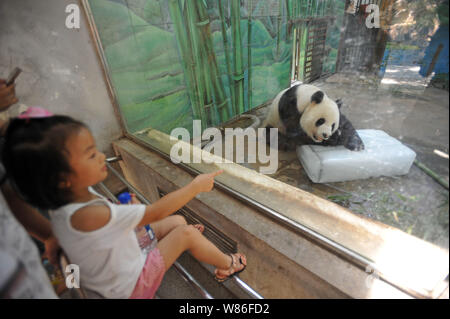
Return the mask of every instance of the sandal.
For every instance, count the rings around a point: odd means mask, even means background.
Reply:
[[[234,254],[230,254],[230,256],[232,260],[230,267],[227,269],[216,269],[215,272],[215,280],[221,283],[226,281],[228,280],[233,276],[240,273],[241,272],[246,269],[246,259],[245,255],[238,253]],[[242,268],[239,268],[239,265],[242,265]]]

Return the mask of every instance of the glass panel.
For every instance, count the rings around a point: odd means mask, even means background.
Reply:
[[[305,190],[350,209],[354,213],[392,226],[448,249],[449,244],[448,215],[448,1],[438,0],[423,1],[361,0],[334,1],[328,0],[211,0],[195,1],[173,0],[168,1],[146,0],[88,0],[99,35],[117,102],[128,132],[145,142],[169,154],[171,149],[170,140],[147,133],[158,131],[170,135],[173,129],[185,128],[191,141],[194,136],[193,120],[201,120],[201,130],[211,127],[245,127],[262,125],[268,106],[276,95],[296,81],[314,84],[334,99],[341,98],[345,104],[341,109],[356,129],[382,130],[417,153],[415,164],[402,176],[378,176],[350,181],[313,183],[305,172],[294,149],[277,153],[277,170],[268,176],[290,185]],[[282,205],[282,197],[277,201],[268,200],[267,194],[256,191],[249,180],[236,178],[237,172],[228,171],[217,179],[233,189],[289,217],[299,212]],[[248,161],[240,164],[257,171],[262,165]],[[198,170],[209,170],[206,165],[191,163]],[[307,225],[315,230],[315,224]]]

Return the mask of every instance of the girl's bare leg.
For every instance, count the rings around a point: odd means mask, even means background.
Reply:
[[[230,267],[232,260],[230,256],[223,253],[212,243],[206,238],[192,225],[180,225],[171,231],[159,241],[157,245],[164,260],[167,271],[176,260],[184,251],[189,250],[196,259],[214,266],[220,269],[227,269]]]
[[[180,215],[172,215],[170,216],[165,218],[154,223],[151,223],[150,226],[154,231],[157,239],[160,240],[164,237],[171,231],[175,228],[182,225],[187,225],[187,223],[184,217]]]
[[[183,225],[187,225],[187,223],[184,217],[180,215],[172,215],[170,216],[165,218],[157,222],[150,224],[151,228],[154,230],[156,238],[160,240],[176,227]],[[198,231],[203,232],[204,228],[204,226],[200,224],[195,224],[197,225],[193,225]]]

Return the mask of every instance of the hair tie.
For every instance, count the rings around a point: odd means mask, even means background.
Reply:
[[[43,118],[53,116],[53,113],[41,107],[35,107],[31,106],[25,111],[21,113],[18,117],[20,119],[25,119],[27,124],[31,118]]]

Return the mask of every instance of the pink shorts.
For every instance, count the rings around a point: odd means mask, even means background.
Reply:
[[[135,288],[129,299],[152,299],[160,285],[162,280],[165,273],[165,263],[162,257],[158,248],[155,248],[149,252],[144,266],[136,284]]]

